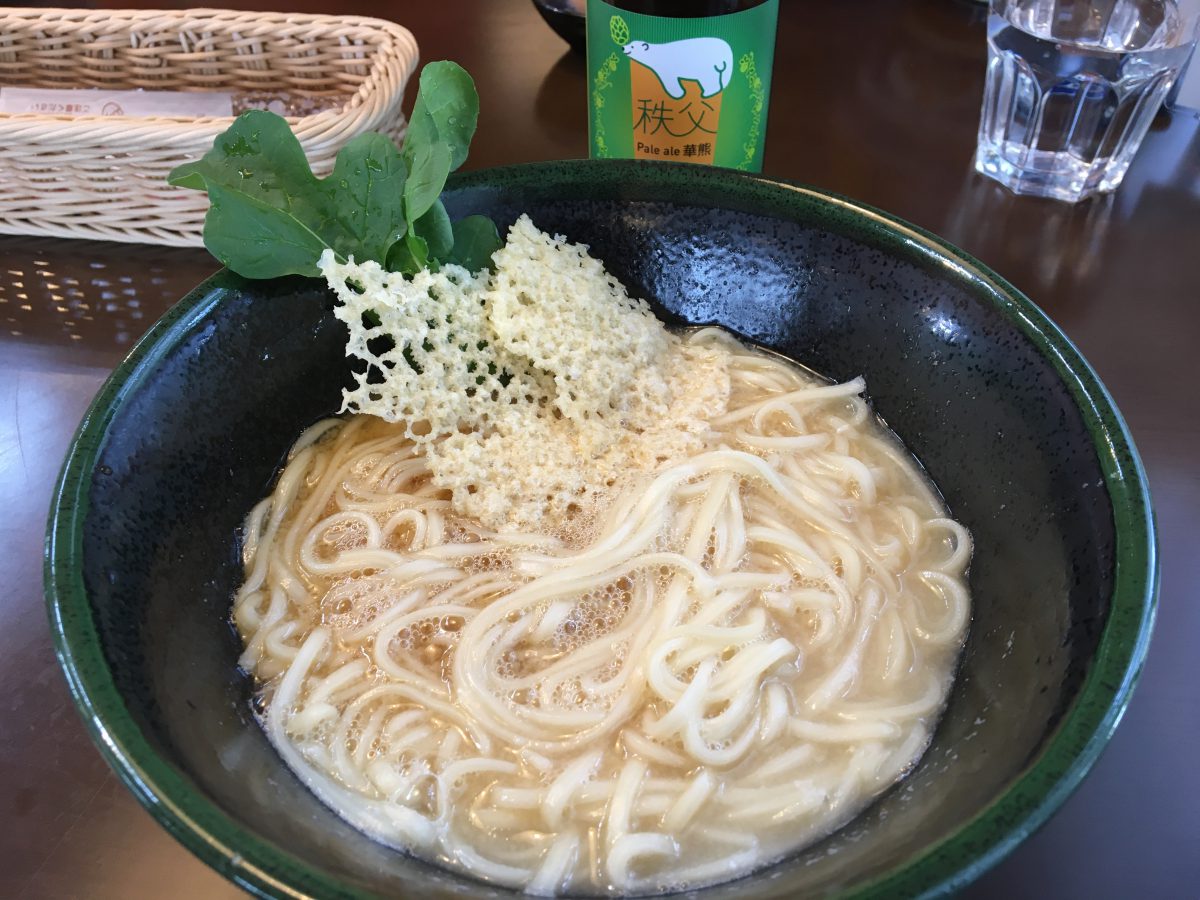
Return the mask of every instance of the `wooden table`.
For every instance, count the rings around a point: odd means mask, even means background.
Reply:
[[[1200,881],[1200,690],[1200,546],[1200,391],[1200,113],[1182,109],[1160,116],[1119,192],[1077,207],[1013,196],[972,172],[971,160],[984,71],[984,14],[978,5],[952,0],[786,0],[781,21],[764,173],[810,183],[873,204],[947,237],[997,270],[1041,305],[1067,332],[1102,376],[1129,422],[1152,482],[1161,534],[1163,603],[1148,667],[1125,721],[1091,777],[1047,827],[966,893],[968,897],[1046,896],[1063,897],[1194,896]],[[240,894],[174,842],[118,783],[86,738],[51,650],[41,588],[42,537],[52,485],[76,423],[104,378],[153,320],[217,266],[204,252],[9,236],[0,240],[0,672],[3,716],[0,753],[0,896],[119,898],[230,898]],[[455,58],[475,75],[484,109],[469,168],[587,155],[584,65],[539,21],[528,0],[380,3],[351,0],[340,11],[395,18],[416,33],[424,59]],[[314,12],[327,6],[286,1]]]

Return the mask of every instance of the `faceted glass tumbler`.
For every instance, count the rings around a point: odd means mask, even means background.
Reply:
[[[1018,193],[1075,201],[1118,187],[1154,117],[1187,58],[1195,33],[1195,10],[1181,8],[1178,0],[991,0],[988,28],[988,65],[976,156],[976,169]]]

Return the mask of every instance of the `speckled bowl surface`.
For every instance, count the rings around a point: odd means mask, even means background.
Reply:
[[[869,208],[815,190],[716,169],[631,162],[563,162],[470,173],[456,179],[447,198],[453,216],[484,211],[504,226],[525,211],[542,227],[587,243],[634,292],[652,300],[668,321],[719,324],[839,380],[864,374],[873,405],[920,459],[976,542],[970,574],[975,608],[959,677],[932,746],[911,776],[834,836],[751,877],[711,889],[703,896],[753,898],[835,894],[888,897],[950,892],[992,865],[1045,820],[1087,773],[1120,718],[1143,662],[1153,616],[1158,570],[1145,477],[1123,422],[1091,369],[1044,314],[996,275],[940,240]],[[156,324],[104,386],[82,424],[63,471],[51,516],[46,559],[47,599],[61,661],[91,733],[117,773],[167,829],[204,860],[247,889],[270,896],[486,896],[506,894],[375,845],[342,822],[307,792],[278,759],[251,716],[248,680],[235,666],[239,643],[227,620],[239,577],[237,535],[245,513],[268,491],[287,448],[305,426],[337,409],[346,375],[342,330],[323,285],[299,279],[252,283],[223,272],[199,287]]]

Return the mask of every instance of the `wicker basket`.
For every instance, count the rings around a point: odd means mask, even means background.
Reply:
[[[318,176],[330,171],[339,146],[359,133],[379,130],[399,139],[406,125],[401,110],[404,88],[417,63],[417,44],[409,31],[393,23],[364,17],[234,12],[221,10],[145,11],[0,9],[0,85],[48,88],[102,88],[114,90],[228,91],[247,103],[275,96],[305,110],[286,116]],[[175,166],[203,155],[233,118],[70,117],[0,113],[0,233],[80,237],[181,246],[199,245],[207,200],[202,193],[167,186],[166,177]]]

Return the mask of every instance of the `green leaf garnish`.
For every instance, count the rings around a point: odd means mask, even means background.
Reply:
[[[454,233],[452,223],[444,206],[439,198],[413,225],[413,232],[425,241],[429,257],[446,261],[451,261],[447,258],[454,245]]]
[[[453,245],[445,261],[460,265],[472,272],[476,272],[491,265],[491,256],[503,245],[497,229],[491,219],[481,215],[471,215],[453,224]]]
[[[312,173],[299,143],[282,117],[257,109],[241,115],[201,160],[178,167],[171,174],[169,183],[209,191],[211,204],[204,230],[206,247],[226,265],[248,278],[268,278],[291,274],[318,276],[316,263],[324,249],[331,248],[341,258],[382,258],[407,229],[401,195],[407,175],[399,150],[384,135],[364,134],[349,142],[338,155],[332,175],[318,180]]]
[[[407,228],[407,220],[400,197],[406,185],[406,167],[394,143],[383,134],[367,133],[358,136],[345,145],[337,156],[333,172],[324,182],[328,190],[331,208],[336,211],[341,229],[333,248],[342,256],[354,255],[356,259],[382,259],[391,245],[403,236]]]
[[[389,271],[413,274],[426,267],[429,262],[427,241],[410,231],[403,240],[393,245],[388,254],[384,265]]]
[[[206,247],[221,262],[247,278],[271,278],[290,274],[317,275],[315,262],[329,244],[293,213],[257,197],[226,188],[217,183],[209,183],[210,208],[205,219],[204,236]]]
[[[418,94],[414,106],[405,145],[406,156],[410,146],[418,147],[440,141],[447,145],[451,153],[450,172],[458,169],[466,158],[470,143],[476,129],[479,109],[478,96],[471,77],[460,65],[446,61],[428,63],[421,71]]]
[[[454,62],[435,62],[424,67],[406,141],[401,149],[383,134],[362,134],[345,145],[337,155],[333,172],[323,180],[314,177],[300,145],[283,118],[262,110],[242,113],[202,159],[176,168],[169,176],[170,184],[207,191],[211,201],[204,228],[205,245],[220,261],[245,278],[269,278],[292,274],[319,276],[317,264],[323,252],[331,249],[339,260],[375,261],[392,271],[411,273],[440,262],[470,261],[473,272],[490,264],[490,253],[482,254],[486,241],[472,239],[469,252],[458,253],[460,226],[465,234],[485,233],[478,224],[452,224],[439,198],[449,174],[464,162],[478,120],[478,97],[470,76]]]
[[[419,144],[411,156],[409,177],[404,186],[404,200],[406,216],[410,224],[414,223],[429,210],[438,199],[451,170],[451,152],[448,145],[439,140],[429,144]]]

